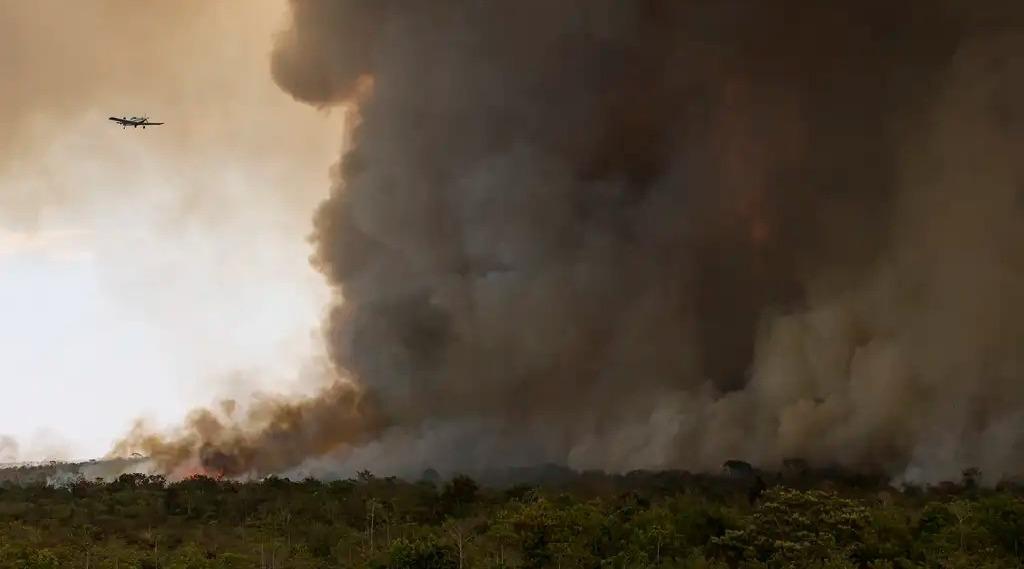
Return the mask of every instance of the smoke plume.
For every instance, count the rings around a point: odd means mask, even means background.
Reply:
[[[286,404],[264,430],[245,417],[223,422],[198,414],[186,438],[143,445],[166,470],[198,456],[206,468],[233,475],[297,470],[325,476],[367,467],[404,473],[430,466],[462,470],[553,461],[579,468],[715,468],[731,457],[773,467],[789,456],[923,479],[955,475],[969,465],[997,477],[1024,469],[1024,249],[1021,194],[1024,84],[1024,8],[1009,2],[860,1],[524,0],[515,2],[292,0],[293,21],[271,58],[274,79],[296,99],[317,106],[357,104],[359,118],[330,195],[315,214],[314,262],[338,294],[324,331],[339,380],[317,398]]]

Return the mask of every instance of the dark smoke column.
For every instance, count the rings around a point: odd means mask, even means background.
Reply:
[[[803,308],[807,278],[828,270],[859,279],[885,246],[894,183],[891,132],[895,118],[913,116],[928,93],[916,92],[950,56],[957,41],[954,16],[926,2],[719,2],[579,0],[471,1],[293,0],[294,28],[284,35],[272,61],[276,81],[297,99],[319,106],[349,101],[372,79],[372,95],[360,103],[360,122],[330,198],[316,214],[316,263],[345,299],[334,309],[326,330],[335,364],[374,393],[399,431],[466,430],[455,450],[476,463],[575,459],[609,467],[702,463],[661,422],[660,404],[680,394],[703,400],[744,388],[750,379],[761,318]],[[710,451],[709,462],[729,448]]]

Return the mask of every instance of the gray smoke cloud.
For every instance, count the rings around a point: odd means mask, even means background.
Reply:
[[[17,460],[19,453],[19,444],[14,438],[7,435],[0,435],[0,464],[8,463],[12,463]]]
[[[515,2],[292,0],[293,27],[282,35],[272,60],[273,77],[294,98],[318,106],[357,103],[359,118],[330,196],[315,215],[315,262],[339,295],[324,329],[332,362],[358,392],[372,395],[372,429],[296,454],[273,468],[330,476],[365,467],[407,474],[429,466],[462,470],[555,461],[579,468],[714,468],[735,457],[770,467],[791,456],[918,479],[938,479],[975,465],[994,477],[1020,472],[1024,464],[1024,396],[1020,346],[1024,336],[1020,101],[1024,101],[1024,9],[1008,2],[897,2],[524,0]],[[258,439],[232,473],[266,471],[259,456],[279,457],[272,441]],[[218,453],[232,455],[231,436],[213,441]]]

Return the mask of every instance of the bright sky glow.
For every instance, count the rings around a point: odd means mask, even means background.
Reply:
[[[163,425],[177,423],[191,407],[252,388],[288,390],[303,362],[317,354],[316,330],[328,297],[322,278],[308,266],[312,210],[328,189],[328,169],[338,156],[342,120],[294,102],[271,82],[268,54],[286,8],[283,0],[244,2],[245,21],[227,17],[235,10],[212,8],[215,17],[200,18],[194,42],[212,50],[163,97],[127,92],[108,100],[85,100],[50,123],[43,113],[22,136],[32,141],[32,152],[0,167],[0,198],[13,196],[38,208],[29,224],[0,215],[0,432],[19,441],[20,460],[98,457],[140,417]],[[167,125],[145,130],[120,129],[105,117],[142,112]]]

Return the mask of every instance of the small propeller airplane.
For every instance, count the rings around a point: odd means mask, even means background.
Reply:
[[[123,129],[129,126],[136,128],[141,126],[144,130],[146,126],[155,126],[165,124],[161,122],[149,122],[148,117],[109,117],[109,120],[113,121],[121,125]]]

